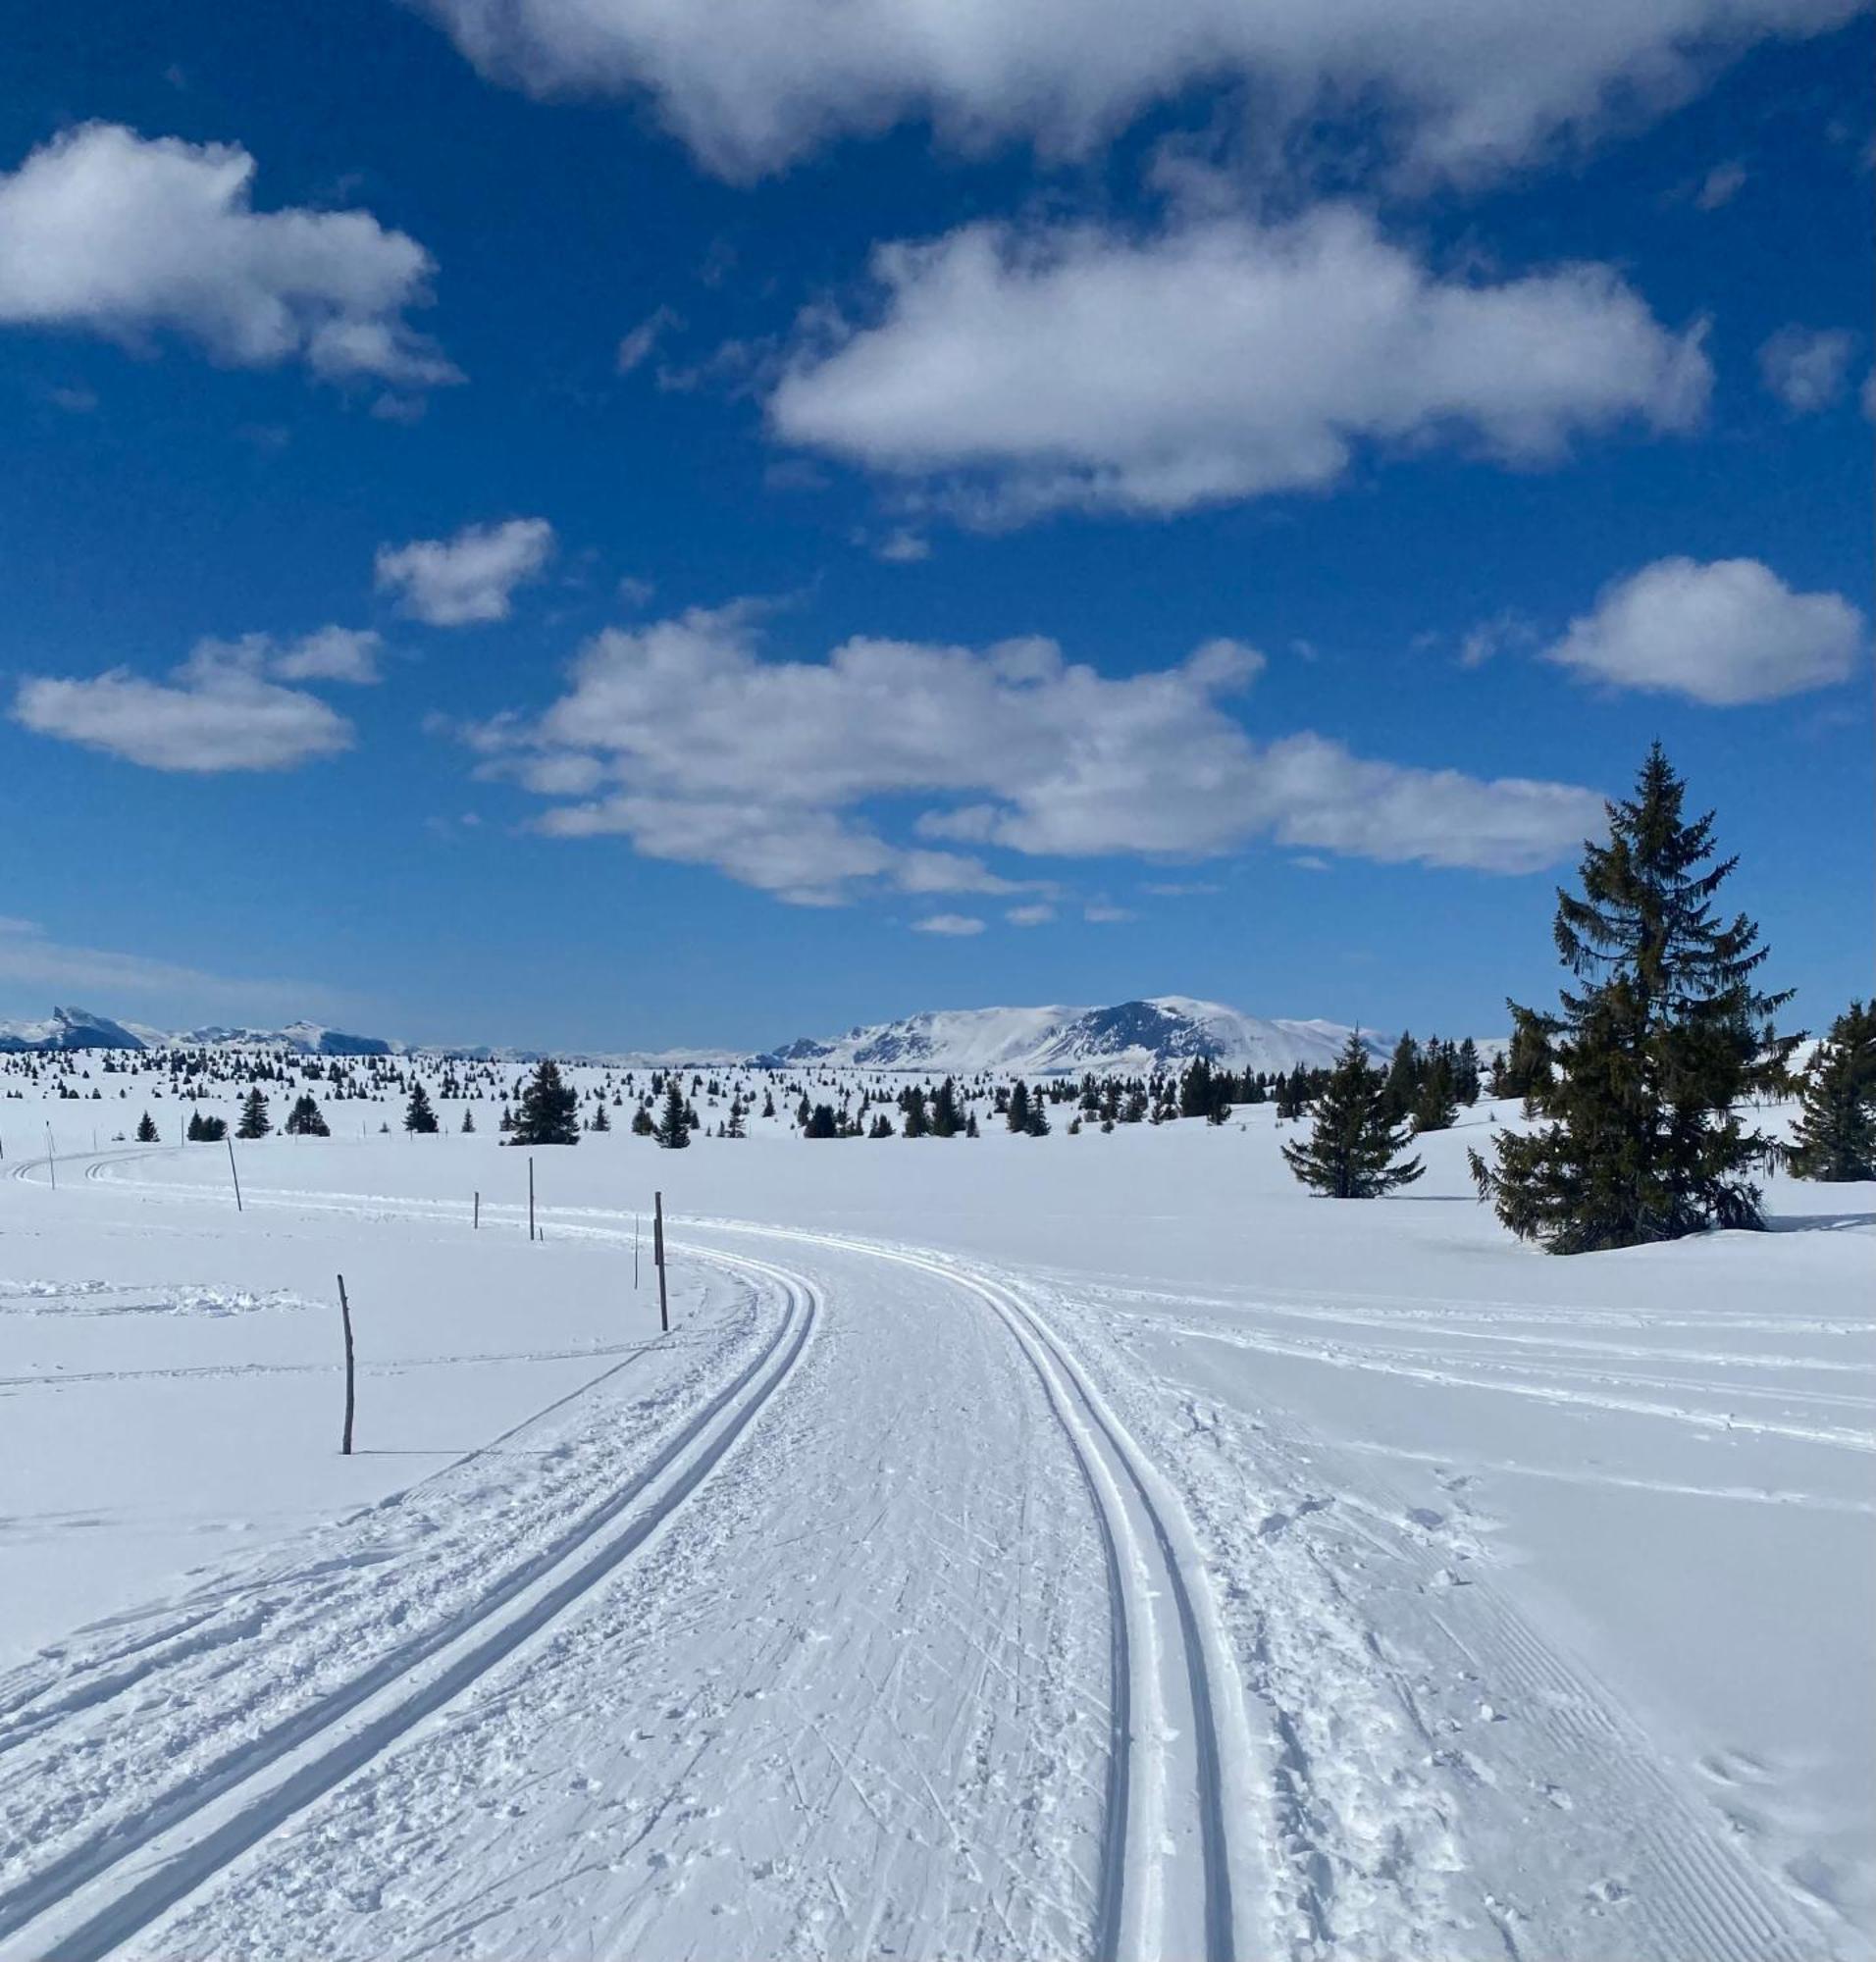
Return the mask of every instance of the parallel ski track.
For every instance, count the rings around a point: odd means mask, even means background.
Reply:
[[[1094,1949],[1114,1962],[1234,1962],[1262,1946],[1259,1916],[1270,1883],[1249,1835],[1268,1811],[1261,1761],[1252,1744],[1239,1679],[1183,1506],[1055,1332],[1033,1308],[993,1278],[960,1262],[842,1236],[717,1219],[697,1219],[695,1227],[751,1233],[875,1259],[931,1274],[977,1298],[1005,1324],[1034,1371],[1080,1466],[1106,1544],[1114,1606],[1116,1749],[1111,1763],[1106,1857]]]
[[[801,1361],[819,1316],[819,1296],[802,1277],[764,1262],[712,1252],[707,1257],[780,1286],[787,1301],[782,1321],[764,1349],[625,1484],[569,1527],[551,1546],[508,1574],[481,1601],[367,1670],[188,1790],[168,1796],[135,1821],[41,1871],[0,1897],[0,1962],[88,1962],[121,1946],[338,1783],[396,1744],[413,1727],[460,1697],[557,1619],[583,1602],[669,1520],[728,1454]]]

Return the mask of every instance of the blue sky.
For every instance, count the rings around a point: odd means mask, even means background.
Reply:
[[[1056,21],[1058,0],[1022,0],[980,20],[912,0],[865,0],[822,31],[805,0],[776,0],[711,31],[650,3],[339,0],[318,10],[103,7],[16,50],[0,97],[0,540],[9,601],[0,663],[0,1015],[69,1001],[165,1024],[314,1016],[414,1038],[593,1045],[766,1042],[927,1007],[1194,993],[1261,1012],[1491,1032],[1506,995],[1548,1000],[1550,894],[1595,810],[1658,733],[1743,861],[1737,884],[1810,1023],[1870,985],[1870,17],[1843,0],[1649,0],[1613,18],[1506,7],[1483,49],[1452,0],[1383,10],[1391,26],[1320,45],[1324,10],[1274,4],[1224,54],[1209,0],[1169,4],[1140,48],[1130,9]]]

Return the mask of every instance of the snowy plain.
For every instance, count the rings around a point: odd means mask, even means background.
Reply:
[[[671,1155],[622,1129],[534,1155],[544,1238],[526,1239],[526,1154],[498,1146],[485,1102],[476,1135],[380,1135],[395,1107],[340,1106],[339,1136],[237,1145],[244,1209],[236,1213],[223,1147],[117,1144],[143,1105],[133,1076],[125,1101],[0,1101],[0,1954],[1299,1956],[1383,1958],[1823,1958],[1876,1953],[1875,1186],[1770,1185],[1775,1231],[1561,1261],[1521,1249],[1474,1200],[1463,1155],[1516,1109],[1483,1104],[1422,1146],[1428,1177],[1382,1202],[1310,1199],[1281,1166],[1270,1109],[1162,1126],[1035,1138],[804,1143],[779,1119]],[[648,1263],[633,1289],[635,1222],[660,1187],[672,1221],[673,1331],[660,1337]],[[339,1457],[339,1271],[358,1320],[360,1453]]]

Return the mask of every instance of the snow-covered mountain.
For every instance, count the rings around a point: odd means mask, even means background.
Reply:
[[[283,1048],[301,1054],[332,1056],[387,1056],[398,1047],[386,1039],[348,1034],[302,1019],[275,1031],[214,1025],[178,1033],[165,1039],[172,1045],[185,1047]]]
[[[1277,1071],[1331,1062],[1351,1032],[1346,1026],[1323,1020],[1267,1019],[1249,1016],[1223,1005],[1170,995],[1098,1008],[1054,1006],[923,1012],[890,1022],[860,1026],[831,1039],[800,1038],[752,1060],[769,1066],[824,1064],[857,1068],[939,1070],[960,1073],[994,1070],[1042,1075],[1097,1070],[1140,1071],[1200,1056],[1232,1068]],[[1383,1055],[1392,1039],[1365,1031],[1370,1049]]]
[[[54,1007],[51,1017],[43,1021],[0,1022],[0,1051],[22,1051],[97,1049],[141,1050],[147,1046],[141,1036],[117,1021],[82,1008]]]
[[[218,1047],[249,1049],[287,1049],[300,1054],[334,1056],[385,1056],[399,1047],[380,1038],[351,1035],[301,1019],[274,1031],[216,1025],[177,1032],[164,1031],[136,1023],[123,1023],[84,1008],[56,1007],[46,1020],[0,1022],[0,1052],[105,1049],[126,1050]]]

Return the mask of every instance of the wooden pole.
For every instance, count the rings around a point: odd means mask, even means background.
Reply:
[[[49,1122],[46,1127],[47,1143],[47,1163],[52,1189],[56,1191],[56,1158],[52,1130]]]
[[[234,1148],[234,1139],[229,1137],[227,1143],[238,1213],[244,1211],[238,1178],[238,1174]]]
[[[638,1291],[640,1284],[641,1214],[635,1213],[634,1253],[634,1292]]]
[[[661,1332],[667,1332],[669,1328],[661,1191],[654,1194],[654,1263],[657,1272]]]
[[[476,1190],[474,1196],[473,1228],[479,1231],[480,1193]]]
[[[355,1379],[353,1335],[347,1294],[341,1273],[338,1278],[343,1335],[345,1373],[345,1397],[340,1455],[352,1455],[355,1403]]]
[[[528,1161],[529,1199],[529,1238],[531,1243],[536,1239],[535,1210],[535,1192],[534,1162],[531,1155]]]

